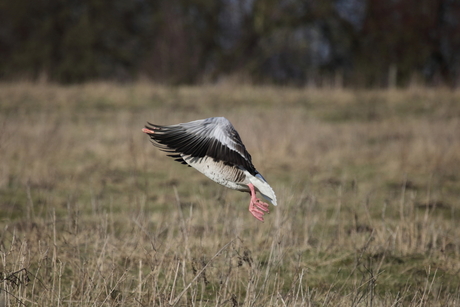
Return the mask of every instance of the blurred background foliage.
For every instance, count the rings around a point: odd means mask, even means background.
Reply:
[[[1,0],[0,5],[0,79],[5,81],[21,79],[73,83],[97,80],[132,81],[144,78],[166,84],[189,84],[220,81],[227,78],[235,78],[255,83],[267,83],[316,86],[378,87],[407,86],[411,84],[460,86],[460,2],[455,0],[226,0],[108,0]]]

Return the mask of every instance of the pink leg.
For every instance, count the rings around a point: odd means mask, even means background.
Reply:
[[[253,184],[249,183],[248,186],[250,188],[251,200],[249,206],[249,210],[254,217],[259,220],[263,222],[264,221],[263,216],[265,212],[269,214],[269,206],[268,204],[263,202],[259,199],[256,196],[256,192]]]

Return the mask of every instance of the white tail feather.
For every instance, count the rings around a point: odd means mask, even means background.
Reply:
[[[272,188],[271,187],[259,173],[255,176],[253,176],[248,173],[249,174],[247,174],[251,183],[252,183],[265,199],[275,206],[277,206],[277,201],[276,196]]]

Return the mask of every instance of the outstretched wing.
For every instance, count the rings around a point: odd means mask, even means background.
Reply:
[[[187,155],[196,158],[210,157],[217,161],[221,161],[226,164],[246,169],[254,176],[258,173],[252,163],[251,156],[247,151],[238,133],[229,121],[223,117],[214,117],[210,118],[168,126],[163,126],[147,123],[145,131],[150,137],[154,145],[167,153],[177,161],[186,164],[181,155]]]

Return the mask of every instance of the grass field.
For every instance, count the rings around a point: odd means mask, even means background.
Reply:
[[[196,87],[167,87],[143,83],[128,85],[97,83],[67,87],[22,83],[0,85],[0,306],[376,306],[460,306],[460,91],[413,88],[408,90],[374,91],[323,90],[229,85]],[[277,193],[279,205],[260,224],[248,211],[249,195],[221,187],[194,170],[175,162],[153,147],[141,130],[146,121],[161,124],[173,124],[212,116],[226,116],[238,130],[257,167]]]

